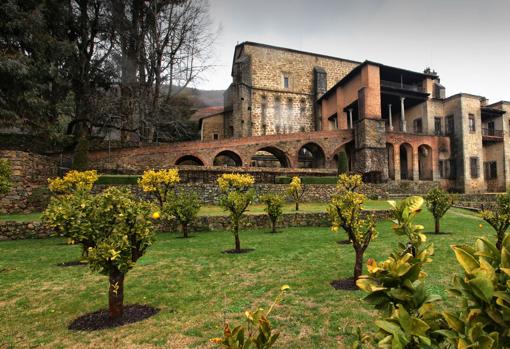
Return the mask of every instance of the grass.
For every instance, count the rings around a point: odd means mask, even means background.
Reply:
[[[25,214],[12,214],[0,215],[0,221],[16,221],[20,222],[25,221],[38,221],[41,219],[41,215],[40,211],[35,213]],[[300,212],[325,212],[327,208],[327,203],[311,202],[313,203],[300,203]],[[200,208],[199,215],[206,216],[217,216],[226,215],[225,211],[220,207],[216,205],[206,205]],[[389,207],[386,201],[368,200],[365,206],[366,209],[388,209]],[[264,205],[255,204],[250,206],[247,214],[264,214]],[[295,212],[294,204],[290,203],[286,203],[284,207],[284,213],[291,213]]]
[[[237,325],[242,319],[244,310],[260,306],[267,307],[282,284],[289,284],[291,288],[282,304],[273,311],[271,321],[282,333],[276,348],[347,348],[352,341],[351,328],[360,326],[365,330],[373,329],[373,320],[377,313],[361,300],[364,294],[360,291],[336,291],[329,284],[332,279],[351,277],[354,257],[352,246],[336,244],[345,235],[332,233],[326,228],[288,228],[277,234],[269,234],[267,228],[241,231],[242,247],[256,248],[254,252],[241,255],[225,255],[220,251],[233,247],[233,236],[228,232],[200,233],[189,239],[182,239],[173,234],[159,234],[156,242],[126,278],[125,303],[138,303],[147,304],[162,309],[157,315],[142,322],[118,328],[92,332],[74,332],[67,330],[68,324],[78,316],[107,306],[107,278],[84,267],[58,268],[55,264],[78,259],[79,247],[63,245],[60,239],[10,241],[0,243],[0,347],[35,347],[58,348],[76,347],[117,348],[210,348],[209,338],[221,335],[224,319]],[[443,230],[453,234],[428,236],[436,248],[434,260],[426,269],[428,273],[427,287],[445,298],[453,274],[460,271],[449,246],[454,243],[471,243],[479,235],[492,233],[488,227],[479,228],[480,220],[472,212],[452,208],[443,220]],[[377,224],[379,236],[370,246],[364,257],[380,260],[386,257],[399,240],[391,230],[390,221]],[[434,227],[429,212],[422,212],[418,220],[430,231]]]

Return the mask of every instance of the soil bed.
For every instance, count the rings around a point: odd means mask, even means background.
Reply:
[[[122,318],[113,320],[109,318],[108,309],[104,309],[83,315],[74,320],[68,327],[70,330],[87,331],[94,331],[109,328],[119,327],[124,325],[141,321],[146,319],[158,313],[159,309],[146,305],[133,304],[125,306]]]
[[[346,290],[355,291],[360,289],[357,287],[353,278],[347,278],[349,279],[334,280],[330,282],[331,286],[337,290]]]

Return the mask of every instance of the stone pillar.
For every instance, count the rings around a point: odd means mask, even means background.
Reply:
[[[395,167],[394,171],[395,181],[399,181],[401,180],[400,163],[400,145],[394,145],[394,165]]]
[[[389,130],[392,131],[393,131],[392,116],[392,105],[390,104],[388,104],[389,120]]]
[[[349,129],[353,129],[353,118],[352,113],[353,109],[351,107],[349,110],[348,108],[349,116]]]
[[[413,147],[412,151],[413,155],[413,163],[412,167],[413,171],[412,170],[413,177],[413,181],[418,181],[419,179],[419,151],[418,147]]]
[[[405,116],[405,110],[404,103],[405,99],[404,97],[400,97],[401,105],[401,131],[403,132],[407,132]]]

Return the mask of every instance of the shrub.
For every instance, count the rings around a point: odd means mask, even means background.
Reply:
[[[510,225],[510,191],[505,194],[497,195],[496,202],[496,206],[492,209],[485,209],[480,212],[480,216],[488,223],[493,227],[496,232],[497,237],[497,241],[496,245],[499,250],[501,250],[504,237],[506,232]]]
[[[48,179],[48,187],[51,192],[58,194],[65,195],[72,194],[78,192],[89,192],[93,189],[94,184],[98,179],[97,171],[93,170],[85,171],[81,171],[71,170],[65,174],[62,178],[58,177]]]
[[[152,243],[155,235],[155,231],[151,218],[152,209],[150,204],[134,199],[128,191],[115,188],[109,188],[99,194],[93,195],[85,191],[81,191],[70,194],[53,197],[48,209],[43,213],[43,219],[47,225],[74,237],[82,244],[83,254],[93,270],[109,276],[109,314],[112,319],[121,317],[123,313],[123,287],[125,275],[134,265]]]
[[[239,235],[239,229],[240,221],[244,213],[252,202],[255,196],[255,192],[253,185],[255,181],[253,176],[246,174],[224,174],[216,180],[221,192],[219,199],[219,203],[229,214],[231,221],[231,229],[235,238],[235,251],[241,251]]]
[[[167,197],[176,184],[180,182],[180,178],[179,173],[177,169],[168,169],[166,170],[161,170],[157,171],[153,170],[149,170],[144,172],[141,178],[138,179],[138,183],[144,192],[147,192],[153,194],[162,210],[164,204],[167,200]]]
[[[298,211],[299,209],[299,205],[303,195],[304,195],[305,189],[301,181],[300,177],[296,176],[294,176],[291,181],[288,188],[288,195],[290,196],[292,200],[295,204],[295,210]]]
[[[245,311],[246,325],[241,325],[237,326],[232,329],[228,323],[225,323],[223,337],[213,338],[209,341],[213,343],[220,345],[221,348],[230,349],[246,349],[250,348],[265,349],[272,348],[279,336],[279,332],[273,330],[269,321],[269,316],[275,306],[282,300],[284,292],[289,289],[289,285],[284,285],[280,288],[280,292],[267,312],[260,308],[255,311]]]
[[[310,184],[336,184],[338,180],[338,176],[303,176],[301,177],[300,177],[302,186],[303,185]],[[292,177],[284,176],[279,176],[275,177],[275,183],[278,184],[290,184],[292,180]]]
[[[163,207],[163,214],[168,217],[175,217],[180,224],[184,239],[189,237],[189,226],[193,221],[196,217],[199,211],[201,206],[200,201],[196,193],[188,193],[177,195],[173,193],[169,195],[168,200]]]
[[[11,187],[11,169],[8,160],[4,159],[0,159],[0,195],[3,195],[8,193]]]
[[[105,185],[137,185],[138,181],[141,176],[135,175],[101,175],[96,183],[96,184]]]
[[[348,164],[348,159],[347,155],[345,151],[340,151],[338,154],[338,175],[346,173],[349,171]]]
[[[428,210],[432,213],[435,223],[435,232],[436,234],[440,232],[440,220],[452,206],[454,202],[452,196],[440,188],[432,188],[428,193],[425,199]]]
[[[373,218],[374,217],[362,218],[362,206],[366,199],[364,195],[355,191],[362,186],[361,176],[357,175],[348,176],[344,174],[339,176],[338,186],[339,192],[332,197],[328,208],[332,221],[332,230],[336,231],[341,227],[347,234],[355,251],[354,280],[358,279],[362,272],[363,256],[370,243],[377,235]]]
[[[423,233],[423,226],[413,224],[413,220],[420,211],[423,201],[422,197],[412,196],[398,203],[391,201],[393,208],[393,230],[398,235],[406,235],[409,241],[406,245],[400,244],[385,262],[377,263],[372,259],[367,262],[368,275],[361,276],[357,281],[358,287],[369,294],[364,299],[384,313],[383,318],[375,321],[378,331],[375,336],[364,336],[365,340],[374,339],[380,348],[437,348],[443,339],[439,332],[441,325],[441,315],[435,308],[435,303],[441,299],[438,295],[429,295],[423,282],[426,275],[422,270],[424,265],[432,261],[430,257],[435,252],[432,245],[425,246],[421,245],[426,241],[426,237]],[[361,340],[355,343],[355,348],[361,348]]]
[[[266,205],[264,209],[268,216],[270,220],[271,224],[271,229],[272,233],[276,233],[276,227],[278,219],[283,215],[283,199],[281,195],[277,194],[265,194],[260,197],[260,201]]]

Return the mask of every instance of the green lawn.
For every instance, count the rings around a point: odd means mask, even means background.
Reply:
[[[33,213],[29,214],[16,214],[0,215],[0,220],[19,221],[39,221],[41,217],[41,213]],[[313,203],[300,203],[300,212],[324,212],[327,208],[327,203],[311,202]],[[214,205],[205,205],[200,209],[199,215],[208,216],[215,216],[226,215],[225,211],[221,207]],[[385,201],[367,200],[365,207],[367,209],[388,209],[390,205]],[[257,204],[249,206],[248,214],[264,214],[264,206]],[[291,203],[286,203],[284,207],[284,213],[290,213],[295,212],[295,206]]]
[[[119,328],[92,332],[74,332],[67,330],[68,324],[78,316],[107,306],[107,278],[82,266],[63,268],[55,264],[78,259],[79,247],[63,245],[61,239],[12,241],[0,242],[0,347],[36,347],[59,348],[75,347],[118,348],[210,348],[209,338],[221,335],[223,319],[237,323],[243,316],[244,309],[268,305],[283,284],[289,284],[291,288],[283,303],[274,310],[272,321],[282,332],[276,348],[344,348],[353,340],[350,328],[360,326],[370,329],[376,312],[359,299],[364,295],[359,291],[336,291],[329,284],[332,279],[351,277],[354,257],[352,247],[335,243],[346,236],[323,228],[288,228],[275,235],[267,233],[268,228],[240,232],[243,247],[256,248],[254,252],[241,255],[225,255],[220,251],[233,247],[233,238],[230,232],[213,232],[196,234],[192,239],[182,239],[173,234],[159,234],[156,242],[126,278],[125,302],[148,304],[162,309],[157,315],[144,321]],[[464,210],[452,209],[443,220],[444,230],[453,234],[428,236],[437,248],[434,260],[426,269],[429,275],[427,286],[444,297],[453,274],[459,271],[450,247],[454,243],[472,242],[476,236],[491,232],[487,226],[479,228],[480,221],[474,214]],[[379,260],[387,256],[399,240],[390,230],[390,221],[377,224],[380,233],[367,252],[365,258],[373,257]],[[429,212],[423,212],[418,220],[430,230],[434,227]]]

